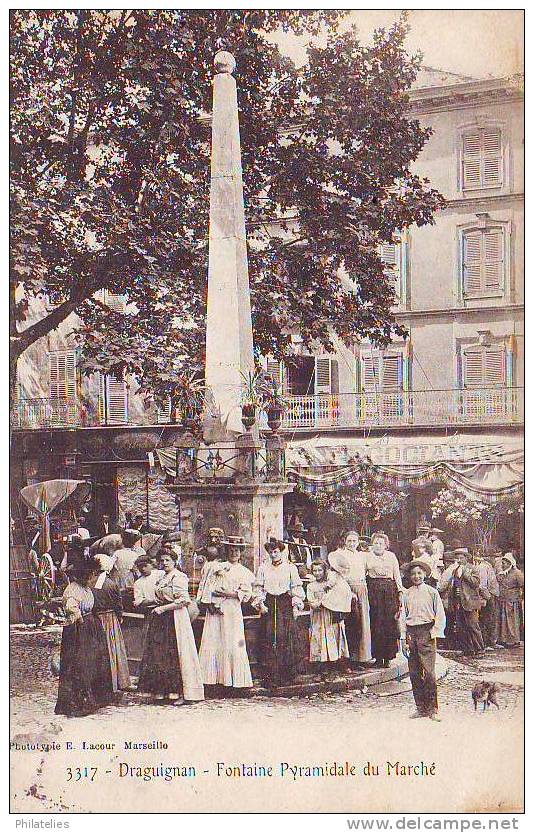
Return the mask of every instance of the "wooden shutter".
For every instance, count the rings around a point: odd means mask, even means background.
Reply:
[[[271,376],[276,385],[280,386],[282,389],[284,378],[284,366],[283,362],[278,361],[271,359],[267,359],[266,364],[266,369],[267,373]]]
[[[126,382],[109,375],[100,375],[100,411],[102,421],[106,424],[125,424],[128,420],[128,391]]]
[[[331,359],[328,357],[316,357],[315,362],[315,394],[328,394],[332,392],[332,376]]]
[[[502,148],[501,131],[497,128],[488,128],[483,131],[482,146],[483,172],[483,185],[486,187],[500,187],[502,184]]]
[[[482,283],[482,235],[480,230],[474,230],[463,234],[463,286],[465,294],[477,293],[481,291]]]
[[[498,346],[486,348],[484,356],[485,361],[484,374],[484,385],[487,387],[503,387],[506,383],[506,361],[505,350],[503,346],[497,345]]]
[[[387,353],[382,356],[382,375],[381,386],[383,390],[401,390],[403,385],[403,379],[402,375],[403,369],[403,357],[401,353]]]
[[[403,351],[390,351],[379,353],[370,351],[361,355],[361,381],[362,395],[360,405],[360,419],[377,424],[387,424],[391,422],[397,422],[403,417],[405,409],[403,376],[404,360]]]
[[[403,353],[389,351],[382,354],[362,353],[361,358],[361,387],[363,392],[402,390],[403,386]]]
[[[399,300],[401,296],[401,252],[402,250],[401,241],[391,243],[383,243],[380,247],[380,256],[385,268],[386,273],[394,285],[395,296]]]
[[[462,149],[462,184],[464,189],[496,188],[502,186],[503,178],[502,133],[498,127],[487,127],[468,132],[463,136]]]
[[[463,386],[466,388],[478,388],[483,387],[484,376],[483,361],[483,352],[482,348],[473,348],[464,350],[463,359]]]
[[[165,424],[171,422],[171,398],[169,397],[166,401],[164,405],[157,405],[156,409],[156,413],[157,419],[158,424]]]
[[[392,272],[397,271],[399,259],[398,253],[399,245],[398,243],[383,243],[380,247],[380,256],[387,272]]]
[[[502,290],[503,286],[504,246],[504,238],[502,229],[490,229],[485,231],[483,235],[484,249],[484,288],[489,291],[497,291]]]
[[[60,400],[75,399],[77,395],[77,378],[76,355],[76,351],[65,351],[63,352],[54,352],[49,354],[49,398],[56,401]]]
[[[465,134],[463,137],[462,158],[463,182],[463,188],[480,188],[482,181],[481,150],[481,139],[480,132],[477,130]]]
[[[379,367],[380,365],[379,356],[369,353],[361,355],[361,389],[365,392],[371,392],[380,389],[380,374]]]
[[[501,227],[491,229],[478,229],[466,232],[463,236],[463,290],[465,295],[479,294],[485,292],[498,292],[503,290],[504,268],[504,235]]]
[[[119,424],[127,422],[127,389],[126,382],[111,376],[107,376],[108,394],[107,398],[108,414],[108,423],[113,424]]]

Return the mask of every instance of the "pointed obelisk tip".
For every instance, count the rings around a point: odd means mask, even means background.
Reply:
[[[214,66],[217,74],[232,74],[236,66],[236,62],[234,57],[229,51],[220,51],[215,54],[214,61]]]

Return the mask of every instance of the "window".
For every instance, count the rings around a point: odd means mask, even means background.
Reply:
[[[392,243],[384,243],[379,246],[379,254],[385,268],[385,272],[393,286],[397,302],[401,300],[402,294],[401,273],[402,245],[400,241]]]
[[[503,227],[488,227],[462,231],[462,289],[464,297],[480,295],[501,295],[504,291],[505,241]]]
[[[77,398],[77,370],[76,351],[71,351],[58,351],[49,353],[49,398],[54,401],[63,400],[72,400]]]
[[[48,353],[49,369],[49,402],[42,408],[37,408],[38,420],[44,424],[57,425],[76,425],[79,420],[79,412],[77,400],[78,396],[78,386],[77,355],[75,350],[68,351],[56,351]]]
[[[128,422],[128,388],[126,382],[110,375],[100,375],[99,382],[99,409],[100,421],[106,425],[121,424]]]
[[[502,341],[484,345],[478,344],[463,347],[460,358],[461,362],[460,367],[461,381],[459,395],[458,410],[461,418],[478,423],[499,420],[508,415],[517,413],[517,403],[514,398],[514,392],[511,386],[513,357],[511,349],[507,349]]]
[[[95,293],[95,297],[112,310],[116,312],[124,313],[126,308],[126,296],[112,293],[108,289],[103,289]]]
[[[495,126],[471,128],[463,134],[461,144],[461,184],[463,190],[495,189],[503,187],[503,152],[502,133],[500,128]]]
[[[504,344],[497,343],[489,346],[476,345],[463,348],[462,361],[462,386],[467,389],[472,388],[491,388],[504,387],[506,383],[506,352]]]
[[[403,417],[405,410],[405,393],[408,368],[408,360],[402,350],[389,349],[385,351],[362,351],[360,355],[360,385],[362,394],[359,407],[361,421],[379,424],[383,422],[393,422]]]
[[[316,395],[338,393],[339,391],[339,382],[338,363],[336,359],[321,356],[315,358],[314,391]]]
[[[401,390],[403,386],[403,363],[404,357],[402,352],[392,351],[384,352],[370,352],[361,354],[361,383],[362,391],[368,392],[378,390]]]
[[[279,374],[277,378],[282,380],[288,404],[284,416],[284,424],[285,428],[316,427],[327,427],[339,424],[339,369],[337,359],[324,355],[319,356],[300,356],[288,367],[268,362],[268,370],[274,375]]]

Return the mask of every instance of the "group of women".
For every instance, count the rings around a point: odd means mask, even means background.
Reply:
[[[287,558],[286,544],[272,538],[265,544],[267,556],[255,574],[239,562],[247,544],[237,536],[224,542],[224,547],[208,547],[195,600],[190,597],[187,576],[179,568],[174,551],[166,548],[160,557],[160,569],[155,574],[147,556],[141,556],[138,565],[141,576],[134,585],[134,598],[146,614],[144,646],[137,690],[149,694],[154,700],[180,704],[204,700],[204,686],[222,686],[227,694],[253,686],[241,607],[248,602],[260,616],[257,651],[266,684],[271,688],[290,683],[304,668],[304,661],[321,664],[321,670],[337,668],[340,662],[358,667],[374,662],[384,668],[397,653],[402,586],[398,561],[384,532],[373,535],[369,552],[359,550],[359,534],[350,531],[342,547],[329,554],[328,561],[317,560],[311,563],[311,574],[303,581],[296,566]],[[68,585],[63,596],[67,618],[62,637],[59,689],[56,713],[76,715],[86,714],[112,701],[122,690],[130,688],[130,676],[120,624],[121,598],[116,586],[97,559],[89,557],[71,565]],[[205,616],[200,646],[198,653],[191,624],[201,609]],[[309,624],[300,615],[307,599],[310,612]]]

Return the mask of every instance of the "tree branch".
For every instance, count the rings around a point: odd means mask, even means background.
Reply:
[[[10,340],[12,354],[16,361],[24,351],[33,343],[58,327],[71,313],[75,312],[82,302],[86,300],[95,292],[95,287],[74,295],[54,309],[46,316],[28,327],[24,330],[11,335]]]

